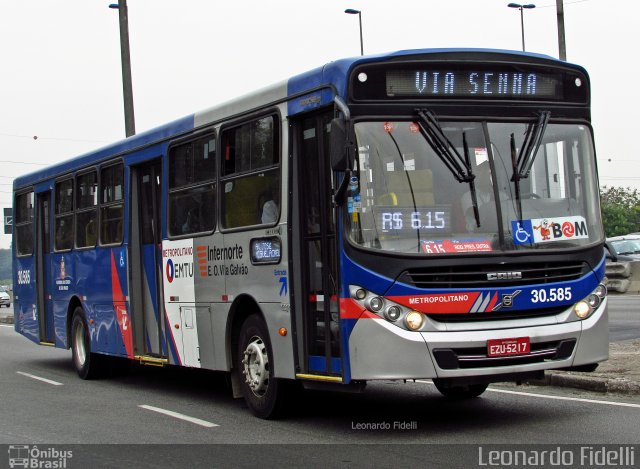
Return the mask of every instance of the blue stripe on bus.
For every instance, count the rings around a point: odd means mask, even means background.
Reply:
[[[326,361],[326,356],[309,356],[308,367],[310,372],[329,373],[341,373],[341,359],[338,357],[331,357],[331,370],[327,370]]]

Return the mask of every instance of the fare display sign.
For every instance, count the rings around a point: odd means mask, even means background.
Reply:
[[[413,207],[383,206],[378,206],[374,208],[376,225],[377,231],[387,234],[397,234],[409,232],[422,231],[426,233],[446,233],[451,231],[451,218],[449,206],[443,206],[417,209]]]

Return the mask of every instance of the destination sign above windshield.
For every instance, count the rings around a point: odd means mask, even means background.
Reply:
[[[463,97],[476,98],[482,97],[497,98],[555,98],[562,93],[557,89],[562,87],[562,82],[557,75],[532,72],[506,72],[488,69],[472,71],[437,69],[416,69],[412,70],[386,71],[386,93],[388,97],[401,96]]]
[[[561,101],[577,103],[586,103],[588,94],[588,78],[576,71],[528,65],[510,64],[429,63],[416,63],[362,66],[355,70],[352,76],[352,96],[357,100],[405,100],[409,99],[422,100],[500,100],[523,101]]]

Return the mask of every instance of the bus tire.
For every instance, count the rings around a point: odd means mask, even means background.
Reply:
[[[446,384],[438,379],[433,379],[433,383],[441,394],[447,398],[458,399],[468,399],[477,397],[484,393],[488,386],[488,384],[479,384],[457,385]]]
[[[255,314],[248,317],[243,324],[240,331],[236,356],[236,366],[240,376],[242,394],[247,405],[255,416],[265,419],[273,419],[279,417],[282,413],[286,383],[281,379],[273,378],[273,355],[267,328],[262,318]]]
[[[74,312],[71,328],[71,340],[72,358],[73,364],[80,378],[87,380],[96,378],[100,376],[101,368],[101,356],[91,352],[91,344],[88,326],[82,307],[77,307]]]

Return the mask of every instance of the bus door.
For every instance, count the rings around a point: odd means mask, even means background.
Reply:
[[[332,181],[329,157],[328,128],[333,113],[324,113],[300,119],[293,124],[294,151],[293,208],[294,249],[298,255],[293,256],[294,272],[300,272],[294,278],[295,311],[301,310],[296,316],[296,325],[298,332],[298,367],[306,374],[338,377],[342,375],[342,365],[340,359],[340,328],[337,296],[339,287],[337,275],[336,227],[331,200],[332,192]]]
[[[132,261],[131,265],[132,287],[130,291],[133,315],[134,343],[136,354],[145,356],[163,358],[167,357],[162,290],[162,259],[161,207],[162,171],[161,160],[157,159],[132,168],[132,186],[131,221],[131,239]]]
[[[46,191],[36,195],[37,199],[36,212],[36,268],[37,300],[36,307],[39,324],[40,340],[41,343],[54,344],[54,321],[52,308],[53,304],[51,296],[50,283],[52,280],[50,246],[51,221],[50,217],[51,207],[51,191]]]

